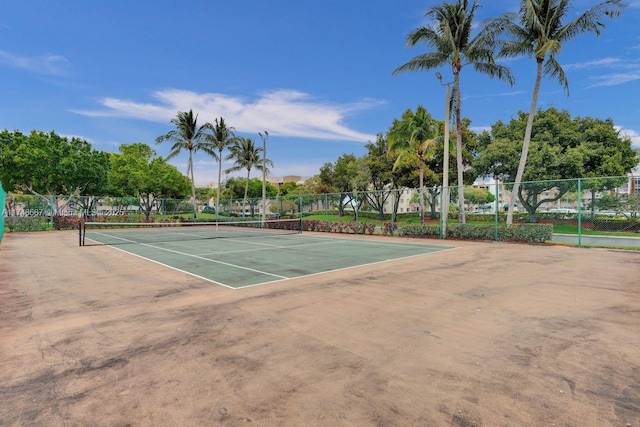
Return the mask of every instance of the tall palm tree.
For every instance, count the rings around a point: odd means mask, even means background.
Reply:
[[[462,131],[460,86],[460,72],[466,65],[472,65],[475,71],[485,74],[492,78],[496,77],[513,85],[514,80],[508,68],[495,63],[493,58],[494,44],[494,34],[488,31],[483,27],[475,37],[471,37],[474,24],[475,11],[479,6],[475,0],[471,3],[467,0],[458,0],[454,2],[433,6],[426,11],[425,16],[431,20],[431,25],[421,27],[409,33],[406,39],[407,45],[412,47],[419,43],[423,43],[435,50],[431,52],[416,56],[407,63],[394,70],[393,74],[408,71],[425,71],[440,67],[446,64],[450,65],[454,78],[453,92],[456,128],[456,149],[459,209],[460,221],[465,223],[463,190]]]
[[[224,118],[220,117],[221,118],[216,118],[214,124],[208,127],[212,133],[207,135],[207,139],[209,146],[207,151],[218,163],[218,179],[216,203],[216,219],[218,218],[219,204],[221,193],[222,165],[224,150],[230,147],[235,139],[234,128],[226,125]]]
[[[424,107],[419,106],[414,114],[411,110],[407,110],[403,116],[401,121],[396,121],[388,133],[388,152],[393,153],[398,155],[393,167],[394,171],[401,163],[405,155],[410,154],[416,154],[419,159],[419,196],[420,214],[421,220],[424,220],[424,164],[425,159],[429,154],[430,149],[435,146],[437,131],[437,124]]]
[[[607,0],[592,7],[565,25],[564,20],[570,15],[570,0],[522,0],[518,13],[510,13],[497,18],[487,27],[495,33],[505,32],[509,40],[503,42],[498,57],[519,57],[525,55],[536,59],[536,78],[524,138],[520,160],[508,209],[507,224],[512,225],[514,204],[520,189],[520,185],[526,163],[531,137],[533,121],[536,111],[542,75],[556,78],[569,94],[568,81],[564,71],[556,59],[556,54],[560,53],[563,44],[580,34],[587,32],[594,33],[598,36],[605,25],[599,20],[604,16],[613,17],[620,16],[625,5],[623,0]]]
[[[252,168],[261,171],[268,166],[273,166],[273,162],[268,159],[262,159],[263,148],[255,145],[253,138],[240,137],[236,137],[230,147],[230,153],[226,159],[234,159],[234,165],[225,171],[228,173],[245,169],[247,172],[243,202],[243,217],[247,200],[250,175]]]
[[[199,128],[197,125],[197,113],[194,117],[193,110],[186,112],[178,112],[175,118],[169,121],[177,127],[164,135],[156,137],[156,145],[165,141],[169,141],[173,142],[170,153],[166,158],[168,160],[180,154],[183,150],[187,150],[189,154],[187,170],[187,176],[190,176],[192,193],[193,207],[193,214],[195,219],[197,214],[197,210],[193,164],[193,153],[200,150],[208,151],[206,131],[211,125],[207,123]]]

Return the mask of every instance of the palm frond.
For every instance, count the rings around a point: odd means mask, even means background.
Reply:
[[[405,64],[395,69],[392,73],[394,75],[402,72],[411,71],[420,71],[433,69],[441,66],[447,62],[447,55],[437,52],[433,52],[416,56]]]
[[[561,85],[566,91],[568,96],[570,93],[568,80],[563,69],[560,65],[552,54],[545,63],[544,68],[544,73],[548,75],[553,78],[556,78]]]
[[[475,71],[489,76],[492,78],[497,78],[501,81],[508,82],[512,87],[515,83],[515,78],[510,69],[506,66],[494,63],[480,62],[474,62],[473,65]]]

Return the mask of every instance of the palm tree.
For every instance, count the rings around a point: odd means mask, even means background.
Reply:
[[[173,142],[170,153],[166,158],[166,161],[178,155],[184,150],[188,150],[189,156],[187,170],[187,176],[190,176],[192,193],[193,207],[193,214],[195,219],[197,210],[195,191],[195,186],[193,164],[193,153],[200,150],[208,151],[206,136],[206,129],[212,125],[208,123],[200,127],[197,126],[197,114],[194,118],[193,110],[189,110],[189,112],[178,112],[175,118],[169,121],[176,126],[176,129],[170,131],[164,135],[156,138],[156,145],[165,141],[169,141]]]
[[[243,217],[244,215],[246,202],[248,194],[248,189],[251,170],[255,168],[261,171],[269,165],[273,167],[273,163],[268,159],[262,159],[263,148],[256,146],[252,138],[236,137],[230,147],[230,153],[226,159],[233,159],[235,162],[233,166],[225,171],[228,173],[245,169],[247,172],[243,202]]]
[[[419,106],[414,114],[409,108],[403,115],[402,120],[395,122],[388,134],[388,153],[399,154],[393,166],[394,171],[399,164],[401,164],[404,156],[408,154],[416,154],[419,159],[419,166],[420,170],[419,181],[419,196],[420,214],[421,220],[424,220],[424,161],[430,149],[435,146],[437,131],[437,124],[423,106]]]
[[[622,9],[625,5],[623,0],[607,0],[592,7],[567,24],[562,23],[570,13],[570,0],[522,0],[519,12],[506,14],[494,20],[488,27],[495,33],[506,32],[508,40],[503,42],[498,57],[519,57],[525,55],[535,58],[537,67],[533,94],[526,127],[520,160],[508,209],[507,224],[512,225],[514,204],[520,189],[520,185],[526,163],[531,137],[533,121],[536,111],[542,75],[556,78],[569,94],[568,81],[564,71],[555,57],[561,50],[563,44],[582,33],[589,32],[599,35],[604,26],[600,20],[602,16],[617,17],[621,15]]]
[[[207,138],[209,145],[207,152],[218,162],[218,179],[216,203],[216,221],[218,218],[219,204],[221,193],[222,166],[223,156],[223,151],[227,148],[229,148],[235,139],[234,131],[234,127],[227,127],[223,117],[218,118],[220,119],[215,119],[214,125],[208,126],[212,133],[207,135]]]
[[[456,128],[456,152],[458,181],[459,213],[461,223],[465,223],[463,190],[462,131],[460,86],[460,72],[466,65],[472,65],[475,71],[506,81],[513,85],[514,80],[508,68],[495,63],[493,58],[494,42],[494,34],[482,28],[475,37],[471,37],[475,12],[479,6],[475,0],[470,4],[469,0],[457,0],[453,3],[445,3],[431,7],[426,12],[425,16],[431,20],[431,25],[419,28],[408,34],[406,41],[407,45],[412,47],[421,42],[434,49],[434,51],[414,57],[407,63],[394,70],[393,74],[408,71],[425,71],[440,67],[446,64],[450,64],[454,78],[453,92]]]

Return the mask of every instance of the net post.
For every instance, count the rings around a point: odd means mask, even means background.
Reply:
[[[82,220],[78,222],[78,230],[79,242],[79,246],[82,247],[83,245],[83,230],[84,220]]]

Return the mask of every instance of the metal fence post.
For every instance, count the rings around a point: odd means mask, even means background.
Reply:
[[[497,179],[496,178],[495,201],[495,241],[499,241],[499,211],[500,207],[499,198],[499,183]]]
[[[578,178],[577,187],[578,187],[577,192],[578,216],[577,214],[578,228],[578,247],[581,247],[582,224],[581,203],[582,198],[581,189],[581,178]]]

